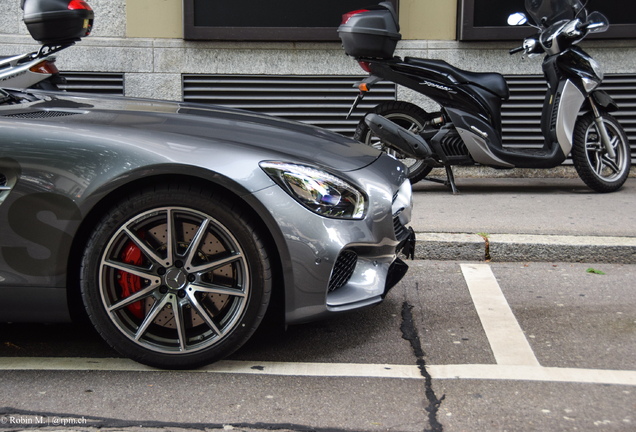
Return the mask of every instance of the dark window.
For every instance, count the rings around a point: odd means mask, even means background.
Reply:
[[[459,40],[498,40],[505,39],[510,40],[519,39],[533,34],[537,31],[527,26],[517,27],[511,27],[507,25],[507,17],[513,12],[525,12],[524,0],[460,0],[459,19]],[[607,39],[616,38],[636,38],[636,5],[633,0],[589,0],[586,7],[589,12],[598,11],[606,15],[611,23],[610,28],[607,32],[590,36],[590,37]]]
[[[252,0],[213,1],[209,0],[183,0],[184,10],[184,39],[193,40],[254,40],[277,41],[335,41],[339,40],[336,30],[344,13],[378,3],[378,1],[362,0],[278,0],[274,1]],[[398,0],[391,0],[394,4],[397,10]]]

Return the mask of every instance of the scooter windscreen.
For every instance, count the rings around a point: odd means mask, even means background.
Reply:
[[[548,27],[558,21],[563,20],[573,20],[579,12],[584,8],[579,0],[525,0],[525,6],[529,16],[533,19],[537,26]]]

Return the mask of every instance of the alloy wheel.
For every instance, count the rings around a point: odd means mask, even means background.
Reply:
[[[250,278],[246,258],[237,240],[225,226],[209,215],[191,208],[177,207],[162,207],[141,213],[123,223],[110,239],[103,252],[99,269],[99,290],[106,313],[114,325],[129,339],[143,348],[166,354],[195,352],[212,346],[219,342],[239,324],[249,296]]]

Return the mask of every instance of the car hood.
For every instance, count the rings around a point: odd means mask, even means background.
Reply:
[[[199,142],[206,141],[213,145],[230,145],[247,146],[262,150],[268,150],[297,160],[301,160],[346,172],[361,169],[379,158],[380,152],[369,146],[323,129],[262,114],[210,105],[105,96],[89,96],[78,94],[63,94],[37,91],[29,93],[38,97],[40,101],[0,109],[0,115],[27,113],[41,111],[54,112],[60,115],[75,115],[73,119],[65,117],[64,122],[76,121],[84,126],[91,123],[108,127],[114,131],[121,127],[149,133],[179,135],[195,139]]]

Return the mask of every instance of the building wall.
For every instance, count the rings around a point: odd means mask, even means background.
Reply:
[[[427,0],[400,0],[400,22],[403,38],[409,40],[454,40],[456,33],[457,4],[453,1]],[[126,5],[126,13],[127,37],[160,38],[182,38],[182,0],[127,0]]]
[[[96,15],[93,34],[75,46],[58,54],[58,67],[64,71],[125,72],[125,91],[127,96],[181,100],[181,73],[230,74],[354,75],[364,74],[355,61],[345,55],[339,43],[206,42],[185,41],[181,39],[181,0],[88,0]],[[519,55],[511,56],[507,53],[515,42],[455,42],[457,8],[455,1],[425,0],[400,0],[400,18],[404,39],[399,43],[396,55],[443,59],[458,67],[475,71],[497,71],[504,74],[541,74],[539,59],[521,61]],[[0,0],[0,56],[12,55],[37,49],[37,44],[30,37],[22,21],[22,12],[19,7],[20,0]],[[636,56],[636,39],[616,41],[596,41],[584,43],[584,47],[599,60],[607,73],[636,73],[633,60]],[[429,103],[420,96],[400,89],[398,95],[400,99],[415,101],[427,107]]]

